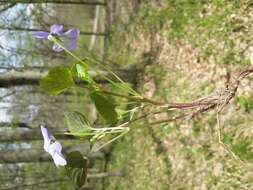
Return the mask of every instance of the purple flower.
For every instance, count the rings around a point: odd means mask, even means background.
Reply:
[[[80,30],[76,28],[72,28],[65,32],[63,30],[63,25],[62,25],[55,24],[50,26],[50,32],[42,31],[37,31],[30,33],[35,37],[41,39],[48,39],[49,35],[52,35],[58,37],[64,42],[64,46],[68,49],[71,50],[75,50],[77,45],[77,37],[79,36],[80,32]],[[58,44],[54,44],[52,48],[54,51],[59,52],[63,50]]]
[[[61,154],[62,148],[61,144],[57,141],[54,141],[54,137],[52,136],[47,128],[42,125],[41,126],[41,131],[43,136],[44,142],[44,150],[49,153],[52,157],[56,166],[58,167],[61,166],[65,166],[67,163],[62,153]]]

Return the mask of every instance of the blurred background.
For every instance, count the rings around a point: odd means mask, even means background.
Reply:
[[[33,38],[29,32],[36,30],[48,30],[53,23],[63,24],[66,30],[75,26],[82,31],[78,41],[78,47],[75,53],[81,57],[91,56],[111,66],[114,70],[125,69],[125,80],[131,82],[134,88],[149,98],[171,102],[187,102],[210,94],[216,89],[222,88],[241,69],[250,65],[253,41],[253,0],[44,0],[0,0],[0,190],[33,189],[76,189],[66,175],[64,168],[57,169],[49,156],[42,148],[42,139],[38,125],[44,122],[54,134],[67,130],[63,112],[78,111],[86,115],[92,123],[99,123],[97,114],[86,91],[75,88],[69,90],[58,96],[51,96],[41,90],[38,84],[41,77],[45,75],[50,68],[59,65],[70,65],[74,61],[63,52],[57,53],[51,50],[52,45],[49,41]],[[215,110],[190,120],[184,120],[153,126],[148,124],[165,118],[172,113],[160,114],[135,124],[130,132],[120,140],[99,152],[89,156],[88,183],[81,189],[110,190],[165,190],[170,189],[177,190],[248,190],[253,189],[253,113],[253,78],[250,76],[241,82],[236,98],[221,112],[220,123],[222,130],[222,140],[228,147],[221,146],[218,140],[216,127],[217,123]],[[80,141],[61,138],[60,140],[64,147],[64,151],[80,150],[84,155],[88,155],[89,143],[84,140]]]
[[[59,53],[53,52],[51,48],[52,44],[46,40],[38,40],[31,36],[31,31],[38,30],[48,31],[51,24],[63,24],[66,30],[73,27],[81,29],[81,34],[78,40],[78,45],[77,54],[82,55],[86,55],[96,53],[102,60],[105,50],[105,43],[108,31],[106,24],[106,11],[105,2],[99,1],[68,1],[49,1],[47,4],[42,1],[0,1],[0,42],[1,101],[0,106],[1,138],[0,149],[1,153],[0,160],[1,165],[0,170],[1,182],[0,189],[69,189],[74,188],[67,176],[64,169],[57,169],[54,165],[50,157],[47,153],[43,151],[39,124],[46,124],[49,129],[53,132],[67,131],[64,118],[64,112],[77,110],[84,113],[91,118],[96,118],[96,114],[93,106],[87,99],[83,90],[73,89],[57,97],[51,96],[42,91],[38,85],[41,77],[45,75],[50,68],[59,65],[70,65],[74,62],[63,52]],[[115,174],[105,174],[103,167],[104,153],[99,153],[93,156],[94,161],[90,162],[91,171],[90,169],[91,178],[95,178],[102,179],[108,175],[121,175],[116,172]],[[82,152],[87,154],[89,146],[88,142],[83,142],[61,139],[67,151],[82,149]],[[93,166],[97,159],[99,163],[97,168]],[[92,188],[92,185],[88,185],[87,189]]]

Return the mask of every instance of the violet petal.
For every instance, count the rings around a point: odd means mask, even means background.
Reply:
[[[56,153],[52,156],[52,157],[56,166],[58,167],[60,166],[64,166],[68,163],[67,162],[63,156],[62,154]]]
[[[49,152],[53,159],[55,164],[58,168],[58,166],[63,166],[67,164],[67,163],[64,157],[61,152],[62,148],[61,144],[57,141],[53,142],[55,143],[50,144],[49,151]]]
[[[41,131],[43,136],[44,142],[44,150],[47,152],[49,152],[49,148],[51,140],[52,140],[52,136],[47,128],[41,125]]]
[[[55,44],[52,46],[52,49],[57,52],[61,52],[63,50],[59,45]]]
[[[70,39],[75,39],[79,36],[80,32],[80,30],[76,28],[72,28],[68,30],[69,31],[64,32],[63,36]]]
[[[63,30],[63,25],[53,24],[55,25],[51,25],[50,28],[50,33],[55,34],[60,34],[58,35],[62,34]]]
[[[56,152],[61,153],[62,149],[62,148],[61,144],[57,141],[54,142],[54,147]]]
[[[33,31],[35,32],[31,32],[31,36],[32,35],[37,38],[42,39],[47,39],[49,35],[49,32],[41,31]]]
[[[77,43],[76,39],[65,39],[64,41],[64,45],[67,49],[71,50],[75,50],[77,45]]]

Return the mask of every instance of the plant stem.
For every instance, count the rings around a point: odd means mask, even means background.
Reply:
[[[62,44],[58,39],[57,40],[54,36],[50,35],[49,34],[48,39],[51,41],[55,43],[61,47],[62,49],[76,60],[81,63],[88,68],[93,69],[96,73],[97,74],[107,80],[108,80],[107,77],[104,76],[99,72],[95,69],[90,67],[90,66],[77,56],[62,45]]]
[[[51,41],[55,43],[61,47],[62,49],[76,60],[81,63],[88,68],[92,70],[94,70],[95,73],[100,76],[104,79],[111,83],[113,85],[119,88],[120,89],[127,90],[129,93],[137,95],[138,93],[131,88],[127,87],[127,88],[121,85],[119,85],[115,82],[113,81],[109,78],[100,73],[96,68],[91,66],[83,60],[81,59],[62,45],[62,42],[55,38],[54,36],[50,35],[49,34],[48,39]],[[124,84],[125,82],[116,75],[112,70],[105,66],[101,64],[99,65],[101,65],[110,73],[117,79],[118,79],[120,83]],[[94,60],[87,57],[86,58],[86,59],[94,62]],[[94,80],[93,82],[96,84],[96,83]]]
[[[138,102],[148,103],[159,106],[165,105],[169,104],[165,102],[160,102],[156,101],[140,96],[130,96],[122,94],[116,93],[109,91],[105,90],[101,90],[101,93],[108,94],[114,96],[116,96],[128,99],[137,101]]]
[[[115,141],[123,136],[128,132],[129,132],[130,129],[129,128],[125,128],[127,129],[119,135],[105,143],[96,149],[97,150],[95,150],[91,152],[96,152],[102,149],[102,148]]]

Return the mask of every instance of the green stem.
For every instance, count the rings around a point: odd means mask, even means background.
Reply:
[[[123,90],[127,90],[129,93],[134,94],[139,94],[131,88],[127,87],[123,87],[120,85],[119,85],[113,81],[109,78],[100,73],[95,67],[92,67],[77,56],[62,45],[61,41],[58,40],[58,39],[51,35],[49,35],[48,38],[51,41],[55,43],[61,47],[62,49],[76,60],[81,63],[88,68],[92,70],[94,70],[95,73],[115,86]],[[122,84],[126,83],[112,71],[108,68],[104,66],[102,67],[104,68],[120,81]],[[87,60],[91,60],[91,59],[86,57]],[[95,81],[94,82],[96,85]],[[102,65],[101,63],[100,65]]]
[[[104,62],[101,63],[101,61],[91,58],[87,56],[85,58],[90,61],[101,66],[103,68],[114,76],[120,83],[125,84],[125,82],[115,73],[108,67],[104,64]],[[130,87],[129,86],[125,86],[125,88],[129,90],[130,93],[131,91],[132,95],[139,95],[139,93],[138,93]],[[117,87],[120,88],[120,86]]]
[[[125,128],[126,130],[119,135],[105,143],[96,149],[97,150],[95,150],[91,152],[96,152],[100,150],[111,143],[115,141],[123,136],[128,132],[129,132],[130,129],[129,128]]]
[[[130,100],[132,100],[136,102],[136,101],[141,102],[143,101],[139,101],[143,99],[142,97],[130,96],[126,95],[113,92],[105,90],[101,87],[98,89],[100,89],[99,92],[105,94],[106,94],[118,97],[123,98]],[[85,85],[86,86],[76,86],[78,87],[83,89],[83,88],[85,89],[92,90],[89,86]]]
[[[168,103],[164,102],[160,102],[156,101],[140,96],[130,96],[122,94],[111,92],[112,91],[101,90],[101,93],[108,94],[114,96],[116,96],[128,99],[137,101],[138,102],[149,103],[157,106],[168,105]]]
[[[77,56],[62,45],[60,41],[53,36],[51,35],[49,35],[48,39],[53,42],[60,46],[62,49],[76,60],[81,63],[88,68],[95,71],[95,73],[103,78],[109,82],[114,83],[112,80],[102,74],[96,69],[93,67],[92,67],[85,62]]]
[[[125,128],[124,126],[123,128],[121,124],[120,126],[116,127],[100,128],[90,128],[94,131],[104,131],[113,130],[111,131],[116,130],[124,130]]]

